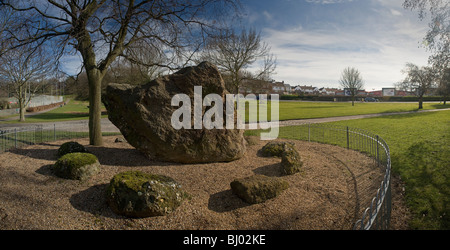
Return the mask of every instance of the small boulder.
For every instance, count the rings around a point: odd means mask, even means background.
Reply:
[[[77,142],[73,141],[68,142],[64,143],[63,143],[58,150],[57,155],[59,157],[69,153],[74,153],[78,152],[83,153],[88,153],[88,150],[82,145]]]
[[[300,171],[303,164],[303,163],[300,156],[298,152],[293,146],[289,144],[285,144],[283,147],[282,155],[281,156],[281,160],[282,172],[287,175],[291,175],[296,173]]]
[[[69,153],[64,155],[57,160],[53,167],[53,171],[56,176],[67,179],[71,179],[84,181],[88,179],[92,176],[99,172],[100,168],[100,164],[96,156],[92,154],[88,153],[78,153]]]
[[[117,137],[114,142],[117,143],[125,142],[124,141],[124,139],[119,137]]]
[[[278,177],[272,177],[261,175],[256,175],[240,179],[237,179],[230,183],[231,188],[233,193],[248,203],[253,204],[265,202],[266,200],[274,198],[280,194],[283,191],[289,187],[288,182]]]
[[[289,142],[271,141],[272,142],[268,142],[261,150],[262,155],[265,157],[281,157],[284,149],[284,146],[287,144],[293,147],[294,145],[293,143]]]
[[[114,176],[111,180],[106,193],[108,204],[115,213],[129,217],[139,218],[155,216],[160,216],[168,214],[176,210],[176,209],[188,195],[182,190],[181,185],[171,178],[166,176],[149,174],[138,171],[127,171]]]

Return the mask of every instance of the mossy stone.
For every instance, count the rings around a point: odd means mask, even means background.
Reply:
[[[176,209],[188,195],[182,190],[181,185],[171,178],[166,176],[150,174],[137,171],[127,171],[116,175],[112,178],[106,192],[107,201],[111,208],[115,213],[129,217],[133,217],[137,218],[166,215],[176,210]]]
[[[286,142],[270,141],[272,142],[268,142],[261,150],[262,155],[266,157],[281,157],[284,149],[284,145],[288,144],[289,145],[293,147],[294,145],[294,144],[290,142]]]
[[[281,164],[283,173],[287,175],[291,175],[296,173],[300,171],[303,164],[301,157],[297,150],[292,146],[286,143],[283,147],[283,151],[281,157]]]
[[[73,141],[71,141],[69,142],[63,143],[58,150],[57,154],[59,158],[60,157],[66,154],[71,153],[79,152],[82,153],[88,153],[87,149],[82,145],[77,142]]]
[[[83,181],[88,179],[99,171],[100,164],[96,156],[92,154],[88,153],[68,153],[59,158],[56,162],[53,167],[53,172],[58,176],[62,178],[69,179],[81,180]]]
[[[253,204],[261,203],[266,201],[266,200],[274,198],[279,195],[283,191],[289,187],[288,182],[278,177],[272,177],[261,175],[255,175],[245,178],[237,179],[230,183],[231,188],[233,193],[248,203]]]

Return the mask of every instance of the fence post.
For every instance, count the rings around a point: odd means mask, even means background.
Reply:
[[[310,124],[308,124],[308,140],[310,143]]]
[[[14,131],[14,138],[15,136],[14,143],[16,149],[17,147],[17,128],[15,128]]]
[[[348,125],[346,129],[347,137],[347,147],[349,150],[349,129]]]
[[[376,150],[377,160],[377,164],[378,168],[380,166],[379,151],[379,138],[377,134],[376,137],[376,143],[377,145]]]
[[[56,141],[56,124],[54,124],[54,141]]]

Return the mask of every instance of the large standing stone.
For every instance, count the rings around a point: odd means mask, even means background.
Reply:
[[[171,75],[164,76],[140,86],[133,86],[125,84],[109,84],[106,90],[105,103],[110,121],[117,126],[130,144],[151,158],[164,161],[188,163],[228,162],[241,158],[245,151],[245,141],[243,135],[243,130],[233,129],[225,129],[225,118],[224,122],[224,129],[194,129],[193,123],[194,110],[191,106],[191,119],[192,129],[183,129],[177,130],[172,127],[171,122],[172,114],[180,107],[171,105],[172,97],[177,94],[185,94],[189,96],[193,107],[194,101],[194,86],[202,86],[202,97],[212,93],[217,94],[221,96],[224,104],[226,103],[226,91],[223,80],[216,66],[208,62],[204,62],[195,67],[187,67]],[[224,117],[226,113],[226,105],[222,105]],[[202,117],[205,111],[203,106]]]

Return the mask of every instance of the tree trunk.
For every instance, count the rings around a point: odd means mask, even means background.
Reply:
[[[89,135],[90,145],[98,146],[102,146],[103,144],[101,125],[101,84],[103,76],[98,69],[93,69],[88,71],[87,71],[89,86]]]
[[[417,109],[423,109],[423,96],[419,96],[419,108]]]
[[[355,98],[354,94],[352,97],[352,106],[354,106]]]
[[[24,122],[25,120],[25,107],[24,107],[25,102],[24,98],[25,99],[23,95],[23,91],[24,91],[22,86],[19,86],[19,93],[18,97],[19,109],[19,120],[20,122]]]

